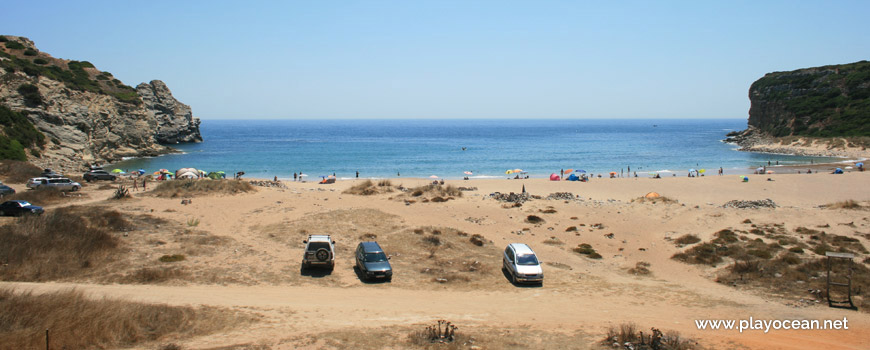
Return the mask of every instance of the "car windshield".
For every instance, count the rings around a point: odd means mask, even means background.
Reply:
[[[386,255],[382,252],[377,252],[379,253],[365,253],[365,261],[368,262],[382,262],[387,261],[387,259]]]
[[[520,265],[538,265],[539,263],[535,255],[530,254],[528,255],[519,255],[517,258],[517,264]]]
[[[316,251],[319,249],[324,248],[328,250],[330,248],[328,242],[310,242],[308,246],[308,250],[311,251]]]

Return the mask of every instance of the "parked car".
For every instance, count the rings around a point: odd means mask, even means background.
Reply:
[[[393,272],[389,260],[390,259],[384,252],[377,242],[369,241],[371,242],[360,242],[356,250],[356,265],[359,270],[361,275],[364,280],[380,279],[382,280],[391,281]]]
[[[107,180],[112,181],[116,180],[116,176],[104,170],[100,169],[91,170],[83,174],[83,178],[88,182],[99,180]]]
[[[19,216],[27,214],[41,214],[44,212],[43,207],[35,206],[26,201],[22,200],[14,200],[10,201],[7,201],[0,204],[0,216]]]
[[[64,176],[61,174],[59,174],[55,172],[51,169],[45,169],[44,168],[43,173],[40,174],[40,177],[51,178],[61,178]]]
[[[503,255],[503,268],[508,272],[511,277],[511,281],[516,284],[521,283],[538,283],[542,284],[544,276],[541,264],[533,250],[528,245],[520,243],[511,243],[506,248]]]
[[[8,195],[15,194],[16,192],[14,189],[6,185],[2,184],[0,184],[0,195]]]
[[[82,186],[78,183],[71,180],[67,178],[50,178],[41,177],[30,179],[26,185],[27,187],[32,189],[43,188],[51,187],[56,188],[62,191],[78,191]]]
[[[331,272],[334,268],[334,262],[335,258],[334,251],[335,240],[334,242],[329,235],[309,235],[307,240],[302,241],[306,244],[303,256],[302,266],[303,270],[310,268],[313,266],[325,267]]]

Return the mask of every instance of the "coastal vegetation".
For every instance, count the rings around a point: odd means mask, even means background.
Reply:
[[[70,290],[39,294],[5,288],[0,290],[0,341],[6,349],[28,349],[45,348],[47,331],[49,338],[49,346],[53,349],[73,349],[126,347],[153,341],[202,335],[242,325],[254,321],[253,317],[214,307],[196,307],[141,303],[109,299],[89,299],[82,291]]]
[[[25,183],[28,179],[39,176],[43,170],[36,166],[26,161],[6,159],[7,160],[0,160],[0,177],[2,177],[4,181],[11,183]]]
[[[0,67],[10,71],[21,71],[33,78],[42,76],[57,81],[63,82],[65,86],[73,90],[93,92],[112,96],[125,103],[140,105],[142,101],[135,89],[122,83],[116,79],[108,79],[111,75],[96,71],[95,66],[88,61],[77,61],[49,60],[50,56],[39,56],[37,51],[30,48],[32,52],[24,50],[21,56],[0,50],[0,57],[5,58],[0,61]],[[22,49],[26,48],[21,42],[9,40],[5,43],[6,49]]]
[[[23,161],[28,160],[24,150],[33,147],[43,148],[45,144],[45,135],[38,131],[26,116],[20,112],[16,112],[4,106],[0,105],[0,126],[2,126],[2,133],[0,133],[0,159],[7,159]]]
[[[162,181],[152,192],[159,197],[168,197],[172,198],[179,197],[190,197],[221,194],[231,195],[240,193],[256,191],[255,187],[248,182],[239,180],[174,180],[172,181]]]
[[[376,183],[370,180],[366,180],[358,184],[350,187],[343,192],[344,194],[348,194],[366,196],[374,195],[378,194],[383,193],[393,192],[393,188],[392,184],[390,180],[382,180]]]
[[[753,83],[750,88],[750,97],[753,106],[750,110],[749,124],[775,137],[796,135],[817,137],[870,136],[870,61],[861,61],[849,64],[835,65],[803,69],[787,72],[770,73]]]

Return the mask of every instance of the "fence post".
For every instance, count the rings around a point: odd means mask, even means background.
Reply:
[[[46,329],[45,332],[45,346],[46,350],[50,350],[49,341],[49,329]]]

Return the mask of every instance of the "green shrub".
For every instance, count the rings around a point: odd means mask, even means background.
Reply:
[[[185,259],[185,255],[177,254],[173,254],[175,255],[164,255],[159,258],[159,261],[162,262],[166,263],[173,262],[184,261]]]
[[[0,36],[0,42],[8,42],[8,38],[7,38],[4,36]]]
[[[13,41],[6,41],[5,43],[5,47],[9,49],[25,49],[25,46],[19,42]]]
[[[48,61],[42,58],[37,58],[32,61],[36,64],[43,65],[48,64]]]
[[[29,48],[25,50],[24,53],[25,56],[35,56],[37,55],[37,51]]]
[[[31,107],[35,107],[43,104],[43,99],[39,90],[35,85],[29,84],[22,84],[17,90],[21,95],[24,99],[25,105]]]
[[[0,105],[0,126],[2,126],[6,137],[12,140],[16,140],[24,147],[30,147],[34,145],[43,147],[45,143],[45,136],[35,128],[28,118],[23,113],[15,112],[4,106]]]

